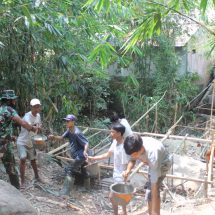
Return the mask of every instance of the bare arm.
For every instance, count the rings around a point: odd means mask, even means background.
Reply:
[[[123,172],[123,176],[125,180],[126,181],[128,177],[128,175],[129,175],[131,171],[134,167],[136,163],[136,161],[134,160],[130,160],[127,166],[127,169]]]
[[[25,121],[19,116],[14,116],[12,119],[12,120],[29,131],[31,131],[36,132],[38,128],[35,126],[30,125],[30,124]]]
[[[107,151],[109,152],[96,156],[92,157],[94,156],[89,156],[88,159],[91,160],[101,160],[111,157],[112,153],[111,151]]]
[[[63,136],[53,135],[49,135],[48,138],[52,140],[63,140]]]
[[[86,158],[88,157],[87,151],[88,151],[89,144],[87,144],[89,143],[85,144],[84,148],[84,152],[83,153]]]

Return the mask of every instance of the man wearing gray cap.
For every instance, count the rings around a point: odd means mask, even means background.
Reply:
[[[37,181],[42,182],[41,178],[39,177],[36,160],[36,151],[34,146],[33,145],[32,140],[32,136],[36,134],[35,133],[31,131],[30,132],[26,129],[21,127],[21,131],[17,139],[17,147],[20,160],[20,171],[21,185],[21,189],[25,189],[25,167],[26,159],[29,159],[34,172],[35,178]],[[41,103],[39,99],[35,98],[30,101],[31,111],[28,112],[24,115],[23,120],[24,120],[30,124],[38,127],[38,129],[41,129],[41,119],[40,115],[41,109]]]
[[[21,119],[21,118],[18,114],[14,108],[16,103],[17,96],[16,96],[14,91],[12,90],[3,90],[1,97],[0,116],[0,147],[1,159],[5,167],[7,173],[9,177],[11,184],[17,188],[18,189],[20,188],[18,174],[15,167],[15,160],[13,150],[12,138],[13,132],[13,128],[12,126],[13,122],[14,122],[25,128],[29,131],[37,131],[37,127],[33,126]]]
[[[86,171],[82,166],[83,166],[88,156],[87,153],[89,143],[88,141],[79,128],[75,126],[75,123],[77,119],[73,114],[69,114],[63,119],[66,121],[66,125],[67,129],[62,136],[57,136],[51,135],[50,134],[49,139],[53,139],[62,140],[65,138],[69,140],[70,146],[71,157],[74,159],[74,162],[69,165],[69,166],[65,168],[66,176],[64,182],[64,186],[60,193],[60,195],[69,195],[74,183],[74,178],[78,171],[81,169],[82,175],[86,178],[88,178],[88,175]]]

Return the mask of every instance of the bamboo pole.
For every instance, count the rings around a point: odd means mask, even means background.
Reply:
[[[189,181],[199,182],[200,183],[213,184],[213,181],[202,179],[193,178],[189,177],[184,177],[170,174],[166,174],[167,179],[168,178],[175,179],[179,179]],[[104,169],[107,169],[112,170],[113,168],[113,166],[100,164],[99,166]],[[144,171],[142,170],[137,173],[140,173],[146,175],[148,175],[148,171]]]
[[[208,196],[208,189],[207,176],[204,176],[204,197],[207,198]]]
[[[212,141],[213,140],[206,139],[196,138],[190,137],[186,137],[186,140],[197,142],[206,143],[211,143]],[[140,134],[142,136],[148,136],[161,137],[165,137],[165,134],[160,134],[145,132],[134,132],[132,133]],[[175,139],[183,140],[185,136],[169,135],[168,138]]]
[[[53,155],[55,157],[61,160],[67,161],[71,161],[74,162],[76,160],[74,159],[61,156],[57,156]]]
[[[178,103],[176,101],[175,107],[174,120],[174,125],[176,122],[178,109]]]
[[[158,118],[158,109],[156,105],[155,114],[155,129],[154,130],[156,134],[157,132]]]
[[[72,209],[76,211],[82,211],[82,212],[84,211],[80,208],[68,202],[64,202],[60,201],[59,203],[59,201],[55,201],[51,199],[43,197],[40,197],[36,196],[35,199],[44,203],[44,202],[53,204],[63,208],[66,208],[64,207]]]
[[[53,154],[58,151],[68,146],[69,144],[69,142],[66,143],[48,152],[49,155]]]
[[[214,181],[213,180],[213,166],[214,156],[214,152],[215,148],[213,144],[211,151],[209,164],[208,167],[209,165],[208,170],[208,180]]]
[[[196,109],[207,110],[212,110],[209,108],[198,108]],[[212,109],[213,113],[215,110],[215,109]]]
[[[213,169],[214,153],[214,148],[215,150],[214,143],[214,132],[210,133],[212,134],[212,142],[210,148],[211,148],[211,152],[210,157],[208,171],[208,180],[213,180]],[[213,84],[212,99],[211,108],[210,123],[210,130],[212,127],[213,111],[214,102],[215,90],[215,81],[213,81],[212,86]]]
[[[186,140],[195,142],[206,143],[211,143],[212,141],[213,140],[205,139],[201,138],[189,137],[186,136]],[[135,132],[135,131],[132,133],[140,134],[142,136],[152,136],[160,138],[159,137],[161,138],[165,136],[165,134],[161,134],[148,132]],[[173,139],[184,140],[185,136],[173,135],[169,135],[169,137],[167,138]],[[108,129],[90,128],[89,127],[89,131],[90,129],[94,130],[110,131]],[[81,126],[84,128],[86,127]],[[210,129],[213,130],[215,129]],[[178,124],[177,126],[179,126]]]
[[[162,96],[152,107],[148,109],[148,111],[143,114],[140,118],[131,125],[131,128],[135,126],[137,124],[147,115],[148,115],[149,112],[157,106],[159,102],[163,99],[166,93],[166,91]]]
[[[205,93],[205,94],[202,98],[200,102],[200,105],[202,103],[204,99],[209,93],[212,86],[212,83],[210,83],[207,87],[200,92],[196,97],[189,102],[189,105],[198,97],[202,94]],[[206,93],[204,92],[207,91]]]
[[[167,132],[164,136],[160,141],[162,142],[168,138],[171,133],[172,133],[174,129],[181,120],[183,118],[183,114],[177,121]]]
[[[163,99],[166,93],[166,90],[165,92],[159,100],[149,109],[148,110],[147,112],[143,114],[140,118],[131,125],[131,128],[135,126],[135,125],[139,123],[139,121],[143,119],[144,117],[148,115],[148,114],[153,108],[157,106],[159,102]],[[99,146],[111,136],[109,135],[107,135],[109,136],[104,139],[98,144],[91,149],[94,150]],[[110,143],[106,145],[99,150],[99,152],[97,150],[97,154],[98,153],[102,150],[107,147],[111,145],[111,143]]]
[[[206,129],[206,128],[195,127],[187,126],[177,125],[177,127],[187,128],[193,130],[200,130],[205,131]],[[215,129],[207,129],[207,130],[211,131],[215,131]]]
[[[211,130],[212,126],[213,112],[214,101],[215,91],[215,81],[213,81],[213,85],[212,98],[211,110],[210,121],[210,128]]]
[[[95,149],[99,147],[102,143],[109,139],[110,135],[109,135],[101,141],[98,143],[100,144],[98,144],[91,149],[95,152]],[[104,146],[106,147],[110,145],[110,144],[106,145]],[[103,148],[103,147],[102,146],[102,148]],[[97,152],[98,154],[98,151]]]
[[[101,133],[101,131],[99,131],[93,134],[87,138],[88,140],[97,135]]]

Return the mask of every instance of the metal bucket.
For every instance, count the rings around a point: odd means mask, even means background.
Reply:
[[[114,184],[110,186],[110,189],[112,193],[113,197],[113,201],[120,205],[127,205],[129,203],[133,196],[134,191],[135,193],[135,188],[130,184],[118,183],[116,184]]]
[[[46,139],[47,141],[47,137],[45,135],[41,134],[37,134],[33,136],[32,137],[32,141],[35,147],[36,148],[40,150],[44,150],[46,144],[45,143]]]

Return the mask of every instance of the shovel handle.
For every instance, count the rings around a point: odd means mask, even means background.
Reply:
[[[129,176],[128,175],[127,181],[130,180],[133,176],[144,164],[142,161],[132,172]]]

